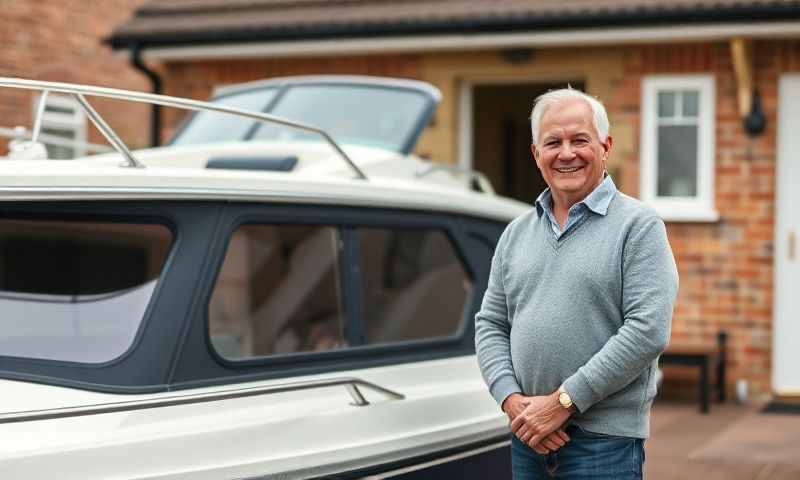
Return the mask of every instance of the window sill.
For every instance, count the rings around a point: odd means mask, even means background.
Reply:
[[[656,203],[651,203],[651,205],[665,222],[682,223],[713,223],[719,221],[720,217],[719,212],[713,208],[692,206],[686,206],[660,205]]]

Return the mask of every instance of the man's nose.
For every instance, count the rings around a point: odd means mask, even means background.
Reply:
[[[558,153],[558,157],[561,159],[569,159],[574,156],[573,147],[570,141],[562,141]]]

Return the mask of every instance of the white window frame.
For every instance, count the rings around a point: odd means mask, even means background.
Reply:
[[[694,222],[711,222],[719,220],[719,214],[715,208],[714,193],[715,125],[715,83],[713,75],[655,75],[645,77],[642,81],[642,95],[640,159],[640,198],[654,208],[665,221]],[[697,195],[686,197],[665,197],[657,195],[658,149],[658,93],[665,90],[698,90],[698,118]]]
[[[51,106],[55,108],[72,110],[72,114],[48,111],[46,107],[42,114],[42,121],[41,126],[42,130],[49,128],[64,130],[68,130],[74,133],[74,143],[71,147],[74,151],[73,159],[87,155],[87,120],[86,113],[78,102],[74,99],[68,96],[49,93],[46,98],[46,106]],[[41,93],[33,96],[33,106],[32,110],[34,118],[34,122],[41,98]],[[43,143],[48,144],[45,140]],[[70,142],[66,138],[65,141]]]

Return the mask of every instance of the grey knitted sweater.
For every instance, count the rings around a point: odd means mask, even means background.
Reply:
[[[592,432],[642,438],[649,437],[649,411],[656,392],[655,373],[658,357],[668,344],[672,311],[678,288],[677,272],[663,222],[653,210],[637,200],[616,191],[604,216],[590,211],[582,221],[557,240],[545,215],[535,208],[511,222],[501,236],[494,255],[488,287],[475,320],[477,358],[486,383],[498,404],[515,391],[530,395],[547,395],[563,384],[579,410],[569,420]]]

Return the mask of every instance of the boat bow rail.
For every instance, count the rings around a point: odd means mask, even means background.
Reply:
[[[34,127],[29,131],[24,127],[0,128],[0,137],[14,139],[8,144],[14,155],[8,158],[30,160],[47,160],[44,144],[65,147],[78,147],[87,152],[105,153],[115,151],[125,160],[120,166],[140,169],[148,166],[139,153],[134,153],[88,100],[92,97],[100,97],[202,112],[207,111],[243,117],[263,123],[274,124],[319,135],[346,164],[357,180],[369,180],[363,166],[359,166],[329,132],[318,126],[263,112],[224,105],[213,101],[203,101],[171,96],[103,87],[5,77],[0,77],[0,87],[42,92],[35,112]],[[42,132],[42,119],[45,114],[45,103],[49,93],[63,94],[71,97],[112,147],[68,139]],[[466,182],[458,179],[459,184],[491,196],[495,193],[490,181],[483,173],[462,167],[430,162],[421,166],[409,173],[410,178],[423,181],[437,172],[446,172],[455,177],[465,178]],[[295,76],[283,79],[271,79],[269,83],[293,81]],[[301,81],[310,82],[317,77],[306,77]],[[429,93],[438,99],[438,91],[429,86],[436,95]],[[328,81],[330,77],[320,77],[317,81]],[[392,85],[389,80],[378,84]],[[415,162],[421,160],[413,156]],[[369,81],[375,83],[375,78]],[[340,80],[347,80],[346,76]]]
[[[320,135],[347,164],[353,171],[358,179],[367,180],[366,175],[328,133],[321,128],[274,115],[237,108],[224,106],[208,102],[163,95],[102,87],[89,86],[57,82],[50,82],[4,77],[0,77],[0,87],[13,88],[38,91],[42,91],[35,124],[40,125],[46,95],[52,92],[69,95],[77,101],[92,122],[104,136],[127,161],[121,166],[140,168],[144,166],[133,154],[127,146],[84,97],[94,96],[200,111],[204,110],[241,116],[264,122],[277,124],[313,133]],[[38,141],[38,128],[34,128],[32,142]]]

